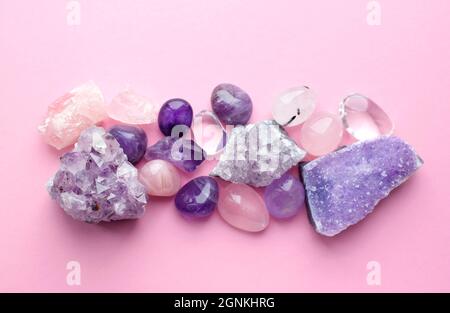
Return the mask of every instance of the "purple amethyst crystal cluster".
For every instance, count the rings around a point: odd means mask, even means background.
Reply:
[[[423,163],[412,147],[397,137],[381,137],[376,139],[357,143],[312,161],[301,167],[301,172],[306,190],[309,218],[318,233],[328,236],[333,236],[364,219],[368,214],[372,212],[379,201],[388,196],[390,192],[408,179]]]
[[[116,139],[102,128],[92,127],[82,133],[73,151],[65,154],[61,157],[61,167],[48,184],[48,190],[51,196],[64,210],[68,214],[75,219],[91,223],[118,220],[139,218],[144,214],[147,201],[144,187],[138,180],[137,169],[130,163]]]

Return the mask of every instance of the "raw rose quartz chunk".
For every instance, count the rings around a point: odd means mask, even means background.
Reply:
[[[57,149],[62,149],[75,143],[82,131],[98,123],[107,117],[103,96],[99,88],[92,82],[88,82],[72,90],[56,100],[49,106],[47,116],[43,123],[37,128],[42,134],[46,142]]]
[[[113,119],[128,124],[148,124],[153,123],[156,121],[158,114],[158,108],[156,104],[144,97],[130,90],[126,90],[116,95],[107,107],[107,114]]]

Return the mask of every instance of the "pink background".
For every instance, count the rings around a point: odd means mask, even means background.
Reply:
[[[364,291],[450,291],[450,195],[449,189],[450,83],[450,2],[446,0],[381,0],[381,26],[368,26],[365,0],[328,1],[262,0],[81,1],[81,25],[67,26],[66,0],[43,1],[0,0],[0,156],[1,189],[0,230],[0,291],[199,291]],[[45,183],[58,167],[58,152],[44,144],[35,128],[45,116],[47,105],[66,91],[90,79],[98,83],[108,100],[127,85],[161,103],[171,97],[184,97],[198,110],[209,107],[210,91],[219,82],[233,82],[248,91],[254,100],[253,122],[270,116],[270,106],[276,94],[288,87],[305,84],[317,91],[320,109],[335,112],[341,98],[353,90],[366,94],[382,105],[396,123],[396,133],[413,145],[425,160],[425,166],[405,185],[380,204],[376,211],[365,220],[336,238],[327,239],[316,234],[308,223],[305,211],[286,223],[273,220],[268,229],[260,234],[248,234],[231,228],[216,213],[207,221],[198,223],[186,222],[175,210],[172,199],[153,199],[145,216],[138,221],[91,225],[74,221],[51,201],[44,188]],[[81,263],[81,286],[67,286],[66,265],[71,259]],[[366,264],[373,260],[381,264],[382,286],[368,286]],[[161,136],[156,127],[150,127],[148,133],[152,144]],[[184,180],[206,173],[213,166],[211,162]],[[290,133],[298,137],[298,128]]]

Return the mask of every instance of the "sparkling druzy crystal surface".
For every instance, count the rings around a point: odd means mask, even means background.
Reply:
[[[73,89],[49,105],[46,119],[38,128],[46,142],[57,149],[62,149],[71,145],[76,142],[81,132],[86,129],[98,123],[107,117],[103,96],[99,88],[93,82],[89,82]]]
[[[139,218],[144,214],[147,201],[144,186],[139,182],[137,169],[130,163],[116,139],[102,128],[92,127],[82,133],[73,151],[65,154],[61,157],[61,167],[49,182],[47,187],[50,194],[64,210],[68,214],[75,219],[91,223],[118,220]]]
[[[423,163],[412,147],[399,138],[383,136],[369,141],[359,142],[312,161],[300,167],[306,191],[309,218],[318,233],[328,236],[334,236],[350,226],[359,222],[372,212],[379,201],[388,196],[390,192],[409,178]]]
[[[251,124],[244,126],[237,126],[233,128],[224,151],[220,157],[220,160],[210,174],[212,176],[218,176],[227,181],[249,184],[258,187],[269,185],[273,180],[278,178],[304,158],[306,152],[299,148],[295,143],[279,125],[274,120],[267,120],[255,124]]]

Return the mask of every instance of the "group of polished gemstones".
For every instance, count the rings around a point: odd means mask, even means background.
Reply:
[[[185,100],[177,98],[166,101],[160,108],[148,99],[130,90],[117,94],[107,106],[100,90],[94,83],[90,82],[72,90],[50,105],[47,117],[39,128],[46,142],[59,150],[75,144],[73,150],[61,156],[61,167],[50,180],[47,187],[50,194],[66,212],[75,219],[91,223],[138,218],[142,216],[150,196],[166,197],[175,195],[175,206],[182,215],[191,219],[208,217],[217,208],[223,219],[236,228],[251,232],[263,231],[268,225],[270,217],[285,219],[294,217],[306,203],[309,219],[317,233],[328,236],[334,236],[367,216],[381,200],[413,174],[423,163],[412,147],[399,138],[392,136],[393,126],[387,114],[369,98],[359,94],[348,95],[340,105],[340,116],[329,113],[315,112],[316,102],[312,89],[304,86],[289,89],[279,96],[273,106],[273,119],[249,124],[254,105],[248,93],[233,84],[220,84],[213,90],[211,98],[211,111],[205,110],[194,115],[191,105]],[[219,156],[219,161],[209,176],[196,177],[182,187],[179,171],[192,172],[211,156]],[[164,137],[153,145],[149,146],[146,132],[138,126],[157,122]],[[283,128],[301,126],[300,147],[289,136]],[[344,129],[357,141],[347,147],[340,147]],[[97,125],[108,117],[122,123],[107,130]],[[299,179],[289,172],[294,166],[299,169]],[[253,187],[265,187],[262,198]],[[215,177],[230,182],[226,185],[218,184]],[[143,158],[147,162],[138,168],[135,167]],[[206,127],[206,119],[213,124]],[[310,162],[303,161],[308,154]]]

